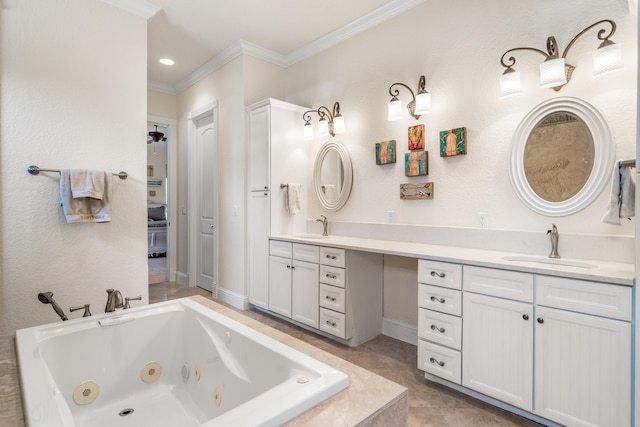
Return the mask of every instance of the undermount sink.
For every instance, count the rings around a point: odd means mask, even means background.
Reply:
[[[318,234],[313,234],[302,233],[298,234],[293,234],[292,237],[310,239],[326,239],[330,237],[331,236],[325,236]]]
[[[527,262],[549,264],[555,265],[575,267],[588,269],[597,268],[597,265],[583,262],[554,258],[547,258],[531,256],[506,256],[501,259],[508,261],[514,261]]]

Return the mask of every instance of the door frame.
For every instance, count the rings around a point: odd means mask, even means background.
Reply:
[[[217,100],[190,112],[187,117],[188,151],[188,231],[189,241],[188,248],[189,287],[197,286],[197,276],[199,271],[200,261],[199,234],[199,219],[201,186],[198,180],[198,154],[196,148],[197,127],[195,122],[208,115],[213,115],[214,139],[216,156],[212,165],[215,171],[214,218],[214,262],[215,274],[212,293],[215,298],[217,291],[217,285],[219,261],[219,206],[218,202],[219,188],[219,179],[218,156],[219,148],[218,125],[218,104]]]
[[[168,135],[167,154],[167,218],[168,222],[167,233],[167,281],[176,282],[177,262],[177,211],[178,207],[177,194],[177,148],[178,144],[177,135],[177,120],[158,116],[148,115],[146,124],[166,126]]]

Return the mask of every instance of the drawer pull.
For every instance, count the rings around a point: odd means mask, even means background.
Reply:
[[[287,268],[290,269],[293,267],[291,265],[287,265]]]
[[[335,327],[337,326],[336,322],[332,322],[328,320],[327,319],[325,323],[331,326],[331,327]]]
[[[529,318],[528,314],[523,314],[522,317],[524,320],[528,320]]]
[[[432,357],[430,359],[431,364],[432,363],[437,364],[441,367],[443,367],[445,364],[445,362],[441,361],[439,361],[436,359]]]
[[[338,277],[335,275],[331,275],[327,273],[325,276],[327,276],[325,277],[331,279],[335,279]]]
[[[338,258],[334,255],[327,254],[326,257],[328,259],[335,260]]]
[[[331,302],[335,302],[336,300],[336,298],[335,297],[331,297],[328,295],[327,294],[325,298],[331,301]]]
[[[440,333],[444,333],[445,331],[445,329],[444,328],[440,328],[433,324],[430,326],[431,330],[436,330],[440,332]]]
[[[437,301],[443,304],[444,304],[446,300],[444,298],[440,298],[433,296],[432,297],[431,295],[430,300],[434,302]]]
[[[544,319],[540,317],[538,319],[537,317],[537,321],[539,324],[543,324],[544,323]]]
[[[445,273],[439,273],[435,271],[431,271],[431,276],[438,276],[440,278],[445,278]]]

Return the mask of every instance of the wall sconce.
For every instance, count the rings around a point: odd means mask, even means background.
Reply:
[[[396,97],[400,94],[398,89],[391,90],[393,87],[397,85],[404,87],[409,90],[412,96],[412,101],[407,104],[407,109],[410,115],[417,119],[419,119],[421,115],[430,113],[431,105],[431,94],[426,91],[425,86],[425,76],[421,74],[419,81],[417,95],[406,85],[402,83],[395,83],[390,86],[389,93],[392,97],[392,98],[388,105],[388,120],[392,121],[399,120],[402,116],[402,102]]]
[[[336,134],[345,133],[345,125],[344,118],[340,112],[340,106],[338,102],[335,102],[333,106],[333,111],[330,111],[326,106],[321,106],[316,110],[312,110],[306,111],[303,115],[303,119],[305,120],[304,129],[304,140],[313,140],[313,127],[310,121],[311,117],[310,113],[317,113],[320,117],[318,124],[318,132],[320,137],[325,136],[330,134],[333,138]]]
[[[500,62],[506,69],[500,79],[501,96],[507,96],[521,92],[520,81],[520,73],[512,68],[516,61],[513,56],[508,57],[509,64],[505,63],[505,56],[511,52],[519,50],[529,50],[542,54],[546,58],[544,62],[540,64],[540,88],[552,88],[558,92],[569,81],[575,67],[566,63],[566,56],[576,40],[592,28],[606,23],[612,26],[610,32],[605,36],[606,29],[598,30],[597,38],[603,41],[593,53],[593,76],[597,77],[623,68],[621,46],[608,39],[615,33],[616,25],[614,21],[606,19],[597,22],[589,26],[577,34],[569,43],[561,56],[559,57],[557,42],[554,36],[548,37],[547,42],[547,53],[539,49],[527,47],[519,47],[507,50],[502,56]]]

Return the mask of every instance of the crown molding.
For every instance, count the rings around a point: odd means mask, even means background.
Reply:
[[[158,6],[152,4],[144,0],[100,0],[103,2],[124,10],[129,12],[135,15],[142,17],[147,20],[149,19],[159,12],[162,8]]]
[[[163,93],[171,95],[177,95],[177,93],[175,87],[157,82],[148,80],[147,84],[147,88],[154,91]]]
[[[148,88],[170,94],[178,94],[207,76],[232,60],[244,54],[251,56],[282,67],[287,68],[297,63],[380,24],[425,2],[427,0],[393,0],[388,3],[315,40],[287,55],[280,54],[244,40],[238,40],[219,54],[188,75],[174,87],[153,82],[148,83]],[[109,2],[118,2],[127,0],[101,0]]]

